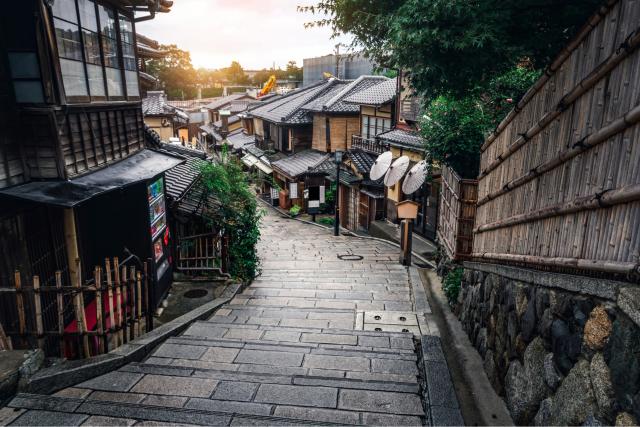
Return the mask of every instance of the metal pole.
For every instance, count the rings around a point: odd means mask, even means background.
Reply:
[[[339,236],[339,226],[340,228],[339,219],[339,197],[340,193],[339,189],[340,179],[340,163],[337,163],[337,176],[336,180],[335,203],[335,209],[334,232],[334,236]]]

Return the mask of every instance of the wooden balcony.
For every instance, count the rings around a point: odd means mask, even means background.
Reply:
[[[354,149],[361,149],[361,150],[376,154],[381,154],[389,149],[388,144],[382,143],[374,139],[365,138],[359,135],[352,135],[352,141],[351,148]]]

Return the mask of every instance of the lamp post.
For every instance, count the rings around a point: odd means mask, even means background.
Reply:
[[[400,262],[402,265],[409,266],[411,265],[412,251],[412,238],[413,220],[417,217],[417,213],[419,204],[413,201],[408,200],[396,203],[398,219],[401,219],[401,241],[400,243],[401,247]]]
[[[342,161],[343,155],[343,151],[339,150],[335,151],[336,175],[336,187],[334,205],[335,216],[334,225],[334,236],[338,236],[340,224],[339,223],[339,198],[340,190],[339,192],[340,180],[340,166]]]

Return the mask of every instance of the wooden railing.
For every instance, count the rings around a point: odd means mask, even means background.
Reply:
[[[382,143],[374,139],[365,138],[359,135],[353,135],[352,140],[351,149],[359,149],[376,154],[381,154],[389,149],[388,144]]]
[[[223,275],[228,273],[228,237],[222,235],[218,232],[188,236],[178,238],[178,257],[176,267],[178,271],[189,275],[216,274]]]
[[[15,348],[40,348],[49,356],[58,356],[69,359],[84,358],[106,353],[130,341],[152,329],[152,320],[149,303],[147,271],[147,262],[140,265],[121,265],[117,257],[105,260],[104,269],[96,265],[92,278],[83,280],[79,275],[67,282],[60,271],[55,272],[55,286],[41,286],[40,276],[35,275],[26,285],[20,272],[15,271],[13,288],[0,288],[0,299],[5,309],[0,314],[0,322],[7,340],[3,345]],[[77,260],[75,271],[82,272],[80,260]]]
[[[454,170],[447,166],[442,166],[442,180],[437,235],[450,259],[457,260],[469,258],[472,251],[473,241],[473,227],[475,218],[477,197],[477,180],[461,179]]]

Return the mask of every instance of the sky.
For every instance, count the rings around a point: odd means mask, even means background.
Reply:
[[[295,60],[300,67],[304,58],[325,55],[333,52],[335,45],[339,42],[348,44],[350,39],[344,36],[338,39],[330,39],[331,32],[330,28],[304,28],[304,23],[314,19],[314,14],[297,12],[297,5],[313,5],[315,0],[175,0],[170,12],[158,14],[153,20],[137,23],[137,32],[165,44],[176,44],[179,48],[190,52],[194,67],[215,68],[228,67],[233,60],[238,61],[244,69],[260,69],[272,67],[275,61],[276,68],[284,68],[289,60]]]

